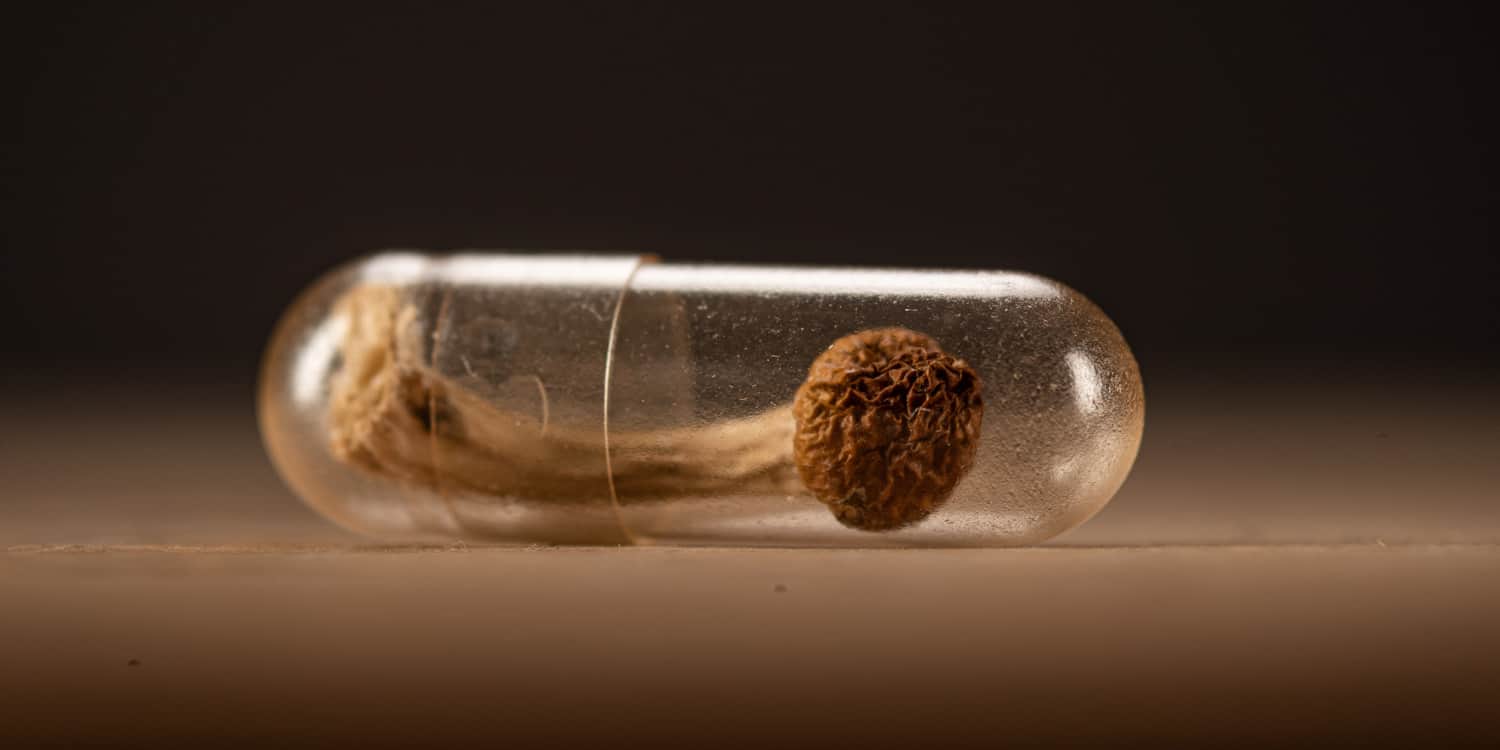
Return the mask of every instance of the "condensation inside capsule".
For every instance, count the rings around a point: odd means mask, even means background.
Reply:
[[[1022,273],[679,265],[633,257],[470,254],[443,257],[392,253],[372,257],[331,272],[300,297],[278,325],[264,362],[260,394],[262,434],[278,470],[297,493],[320,512],[355,530],[386,538],[430,536],[541,543],[654,543],[810,546],[992,546],[1036,543],[1081,523],[1100,509],[1121,485],[1135,457],[1143,424],[1143,395],[1136,363],[1113,323],[1081,295],[1055,282]],[[831,429],[851,447],[819,452],[819,467],[794,449],[794,404],[814,362],[844,336],[882,330],[902,330],[941,349],[941,375],[881,387],[887,401],[825,399],[866,409],[861,422],[832,414]],[[934,467],[893,465],[951,455],[950,442],[966,449],[941,491],[896,524],[851,524],[848,509],[880,492],[879,479],[820,498],[809,486],[807,471],[842,470],[829,455],[889,470],[891,476],[918,476]],[[899,389],[943,388],[974,388],[968,439],[943,431],[933,449],[892,453],[877,428],[917,441],[942,420],[915,421],[926,403]]]

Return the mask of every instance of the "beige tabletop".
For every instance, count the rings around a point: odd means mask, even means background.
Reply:
[[[1280,741],[1289,737],[1451,745],[1500,739],[1500,398],[1484,379],[1390,376],[1378,381],[1268,377],[1150,381],[1146,440],[1134,475],[1098,518],[1040,548],[984,550],[851,550],[491,547],[444,543],[390,546],[351,535],[312,515],[281,487],[260,451],[247,392],[178,388],[170,398],[92,388],[0,403],[7,436],[0,456],[0,607],[0,738],[23,746],[91,740],[160,744],[462,741],[647,742],[670,746],[848,744],[864,746],[999,745],[1018,740]]]

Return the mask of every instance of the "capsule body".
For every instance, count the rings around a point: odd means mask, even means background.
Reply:
[[[441,257],[391,252],[339,268],[308,290],[282,318],[265,357],[259,395],[263,436],[277,469],[304,501],[345,526],[380,537],[438,536],[540,543],[661,543],[796,546],[999,546],[1040,542],[1089,518],[1114,495],[1134,460],[1143,426],[1143,397],[1137,365],[1115,326],[1083,296],[1055,282],[1022,273],[676,265],[639,257],[473,254]],[[950,366],[934,375],[898,363],[895,380],[859,396],[823,389],[823,432],[814,433],[799,399],[810,398],[811,368],[837,341],[885,331],[908,333]],[[879,494],[898,506],[916,485],[901,478],[943,475],[914,512],[889,525],[861,524],[858,510]],[[961,415],[945,413],[934,391],[968,388]],[[862,378],[861,363],[824,367],[825,376]],[[832,490],[815,479],[829,472],[856,479]]]

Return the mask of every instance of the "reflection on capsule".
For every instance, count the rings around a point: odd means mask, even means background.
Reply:
[[[1111,498],[1128,473],[1140,441],[1144,406],[1137,364],[1113,323],[1081,295],[1055,282],[1022,273],[674,265],[640,257],[492,254],[433,256],[390,252],[344,266],[315,283],[282,317],[264,360],[259,399],[264,441],[282,477],[310,505],[350,528],[381,537],[440,536],[523,542],[859,546],[994,546],[1036,543],[1087,520]]]

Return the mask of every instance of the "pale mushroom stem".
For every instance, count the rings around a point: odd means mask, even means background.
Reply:
[[[341,346],[343,366],[331,385],[329,424],[331,450],[337,458],[368,471],[440,491],[555,502],[596,500],[605,482],[604,455],[608,449],[616,499],[622,503],[699,495],[804,494],[793,460],[794,423],[790,405],[705,427],[611,433],[607,449],[603,430],[527,424],[530,418],[504,411],[469,387],[436,371],[425,360],[417,311],[392,288],[371,285],[353,289],[338,303],[349,324]]]

